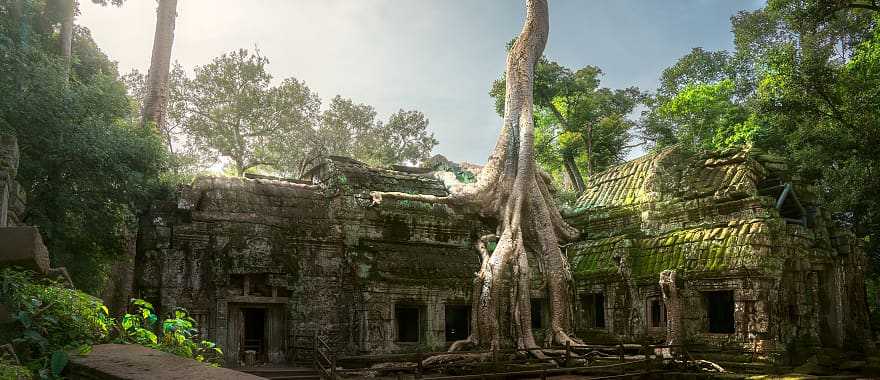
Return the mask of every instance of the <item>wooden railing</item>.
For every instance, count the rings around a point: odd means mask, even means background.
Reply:
[[[496,370],[505,366],[499,359],[505,355],[538,351],[542,349],[518,349],[459,351],[455,353],[464,354],[490,354],[492,360],[495,364],[496,371],[471,375],[459,375],[453,376],[431,377],[431,380],[455,379],[460,380],[471,379],[500,378],[511,376],[532,376],[544,378],[550,376],[569,374],[587,371],[607,370],[629,366],[637,367],[639,371],[610,376],[598,377],[596,379],[612,379],[647,373],[654,370],[655,360],[650,357],[655,354],[656,349],[669,348],[680,348],[677,352],[679,359],[689,356],[685,345],[638,345],[634,344],[602,345],[578,345],[574,346],[568,345],[543,348],[564,351],[563,357],[549,357],[542,359],[535,358],[531,361],[545,362],[560,365],[565,368],[550,368],[516,371],[510,371]],[[419,379],[423,377],[425,370],[422,363],[426,358],[436,355],[450,354],[446,351],[439,352],[428,352],[401,354],[350,356],[342,359],[349,360],[366,360],[377,359],[383,361],[396,361],[393,359],[414,359],[417,365],[415,369],[415,378]],[[584,366],[570,367],[570,361],[578,358],[571,355],[579,351],[589,351],[596,350],[604,351],[606,359],[617,358],[620,363],[600,366],[591,365],[594,360],[588,359]],[[627,360],[626,350],[638,351],[639,355],[643,355],[644,359]]]
[[[324,339],[320,337],[317,328],[314,333],[314,367],[319,371],[322,378],[333,380],[337,380],[336,367],[336,356],[334,351],[327,343]]]

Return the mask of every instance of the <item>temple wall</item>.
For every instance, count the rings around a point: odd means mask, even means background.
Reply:
[[[305,358],[303,348],[312,346],[315,332],[348,354],[406,351],[429,348],[442,349],[445,345],[445,304],[468,303],[473,274],[480,265],[472,243],[483,227],[476,218],[458,214],[442,205],[394,203],[373,206],[365,193],[267,180],[224,178],[198,178],[192,186],[182,187],[174,200],[156,203],[149,215],[144,216],[139,240],[136,294],[155,303],[163,313],[180,306],[190,311],[203,326],[204,335],[225,347],[229,364],[237,364],[249,309],[265,310],[266,331],[283,331],[282,337],[267,337],[265,361],[281,361]],[[419,336],[417,342],[399,342],[394,312],[397,304],[419,308]]]

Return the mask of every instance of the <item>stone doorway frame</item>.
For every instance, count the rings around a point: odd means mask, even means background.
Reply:
[[[288,318],[287,313],[288,297],[270,297],[241,296],[218,300],[218,342],[222,337],[221,346],[224,350],[226,366],[241,367],[244,359],[240,357],[241,346],[244,334],[244,318],[242,309],[260,308],[267,310],[264,325],[264,343],[266,347],[266,353],[257,357],[271,363],[284,363],[288,361],[287,343],[288,337]]]

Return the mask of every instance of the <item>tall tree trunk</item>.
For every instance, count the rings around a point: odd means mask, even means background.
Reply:
[[[71,63],[73,30],[76,5],[75,0],[59,0],[63,10],[63,15],[60,34],[60,45],[63,56],[65,60],[65,76],[69,81],[69,75]]]
[[[446,197],[415,194],[372,192],[374,203],[381,203],[385,198],[445,203],[465,207],[472,206],[484,216],[494,218],[499,224],[495,235],[482,237],[477,245],[483,261],[474,283],[473,328],[470,338],[453,344],[451,351],[475,345],[495,349],[513,346],[530,350],[536,355],[543,355],[535,341],[531,326],[530,289],[531,270],[526,253],[531,253],[541,266],[550,313],[548,340],[557,344],[578,343],[569,336],[571,309],[571,272],[567,261],[560,248],[560,242],[577,237],[577,231],[564,222],[550,193],[551,178],[538,169],[535,159],[533,112],[533,88],[534,68],[546,44],[549,29],[547,0],[527,0],[527,14],[524,27],[508,54],[507,61],[504,123],[494,149],[476,183]],[[487,242],[497,239],[497,246],[491,253],[487,248]]]
[[[574,160],[573,153],[567,152],[562,152],[563,166],[568,177],[572,182],[574,186],[574,190],[578,193],[582,193],[585,189],[585,184],[581,173]],[[568,120],[563,115],[556,105],[552,102],[548,102],[550,106],[550,109],[558,121],[564,129],[567,128]]]
[[[147,79],[146,97],[144,101],[142,119],[143,126],[147,128],[152,122],[161,131],[165,121],[165,110],[168,94],[168,80],[175,25],[177,0],[159,0],[157,10],[157,17],[151,63]]]
[[[577,165],[572,154],[568,153],[562,153],[563,161],[563,166],[567,174],[570,178],[574,186],[574,190],[578,193],[582,193],[585,189],[585,184],[583,178]]]

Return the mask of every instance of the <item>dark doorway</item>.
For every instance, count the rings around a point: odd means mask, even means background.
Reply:
[[[543,303],[541,299],[530,299],[531,315],[531,327],[534,329],[539,329],[544,327],[543,320]]]
[[[469,336],[470,322],[471,306],[467,305],[446,305],[445,310],[445,324],[446,328],[445,333],[445,338],[447,342],[451,342],[465,339]]]
[[[710,333],[735,333],[734,312],[734,298],[733,291],[712,291],[704,293],[707,307],[708,327]]]
[[[664,327],[666,322],[666,313],[665,306],[662,302],[661,297],[650,297],[648,299],[649,303],[648,303],[650,319],[649,320],[651,328],[657,328]]]
[[[262,308],[242,308],[243,319],[244,323],[244,336],[241,348],[242,351],[253,350],[257,352],[257,358],[261,360],[265,360],[265,336],[266,314],[266,310]]]
[[[395,316],[397,327],[397,342],[419,342],[420,332],[420,311],[418,306],[395,305]]]
[[[605,328],[605,302],[603,293],[593,293],[589,294],[584,294],[581,296],[582,308],[585,318],[586,326],[588,328]]]

